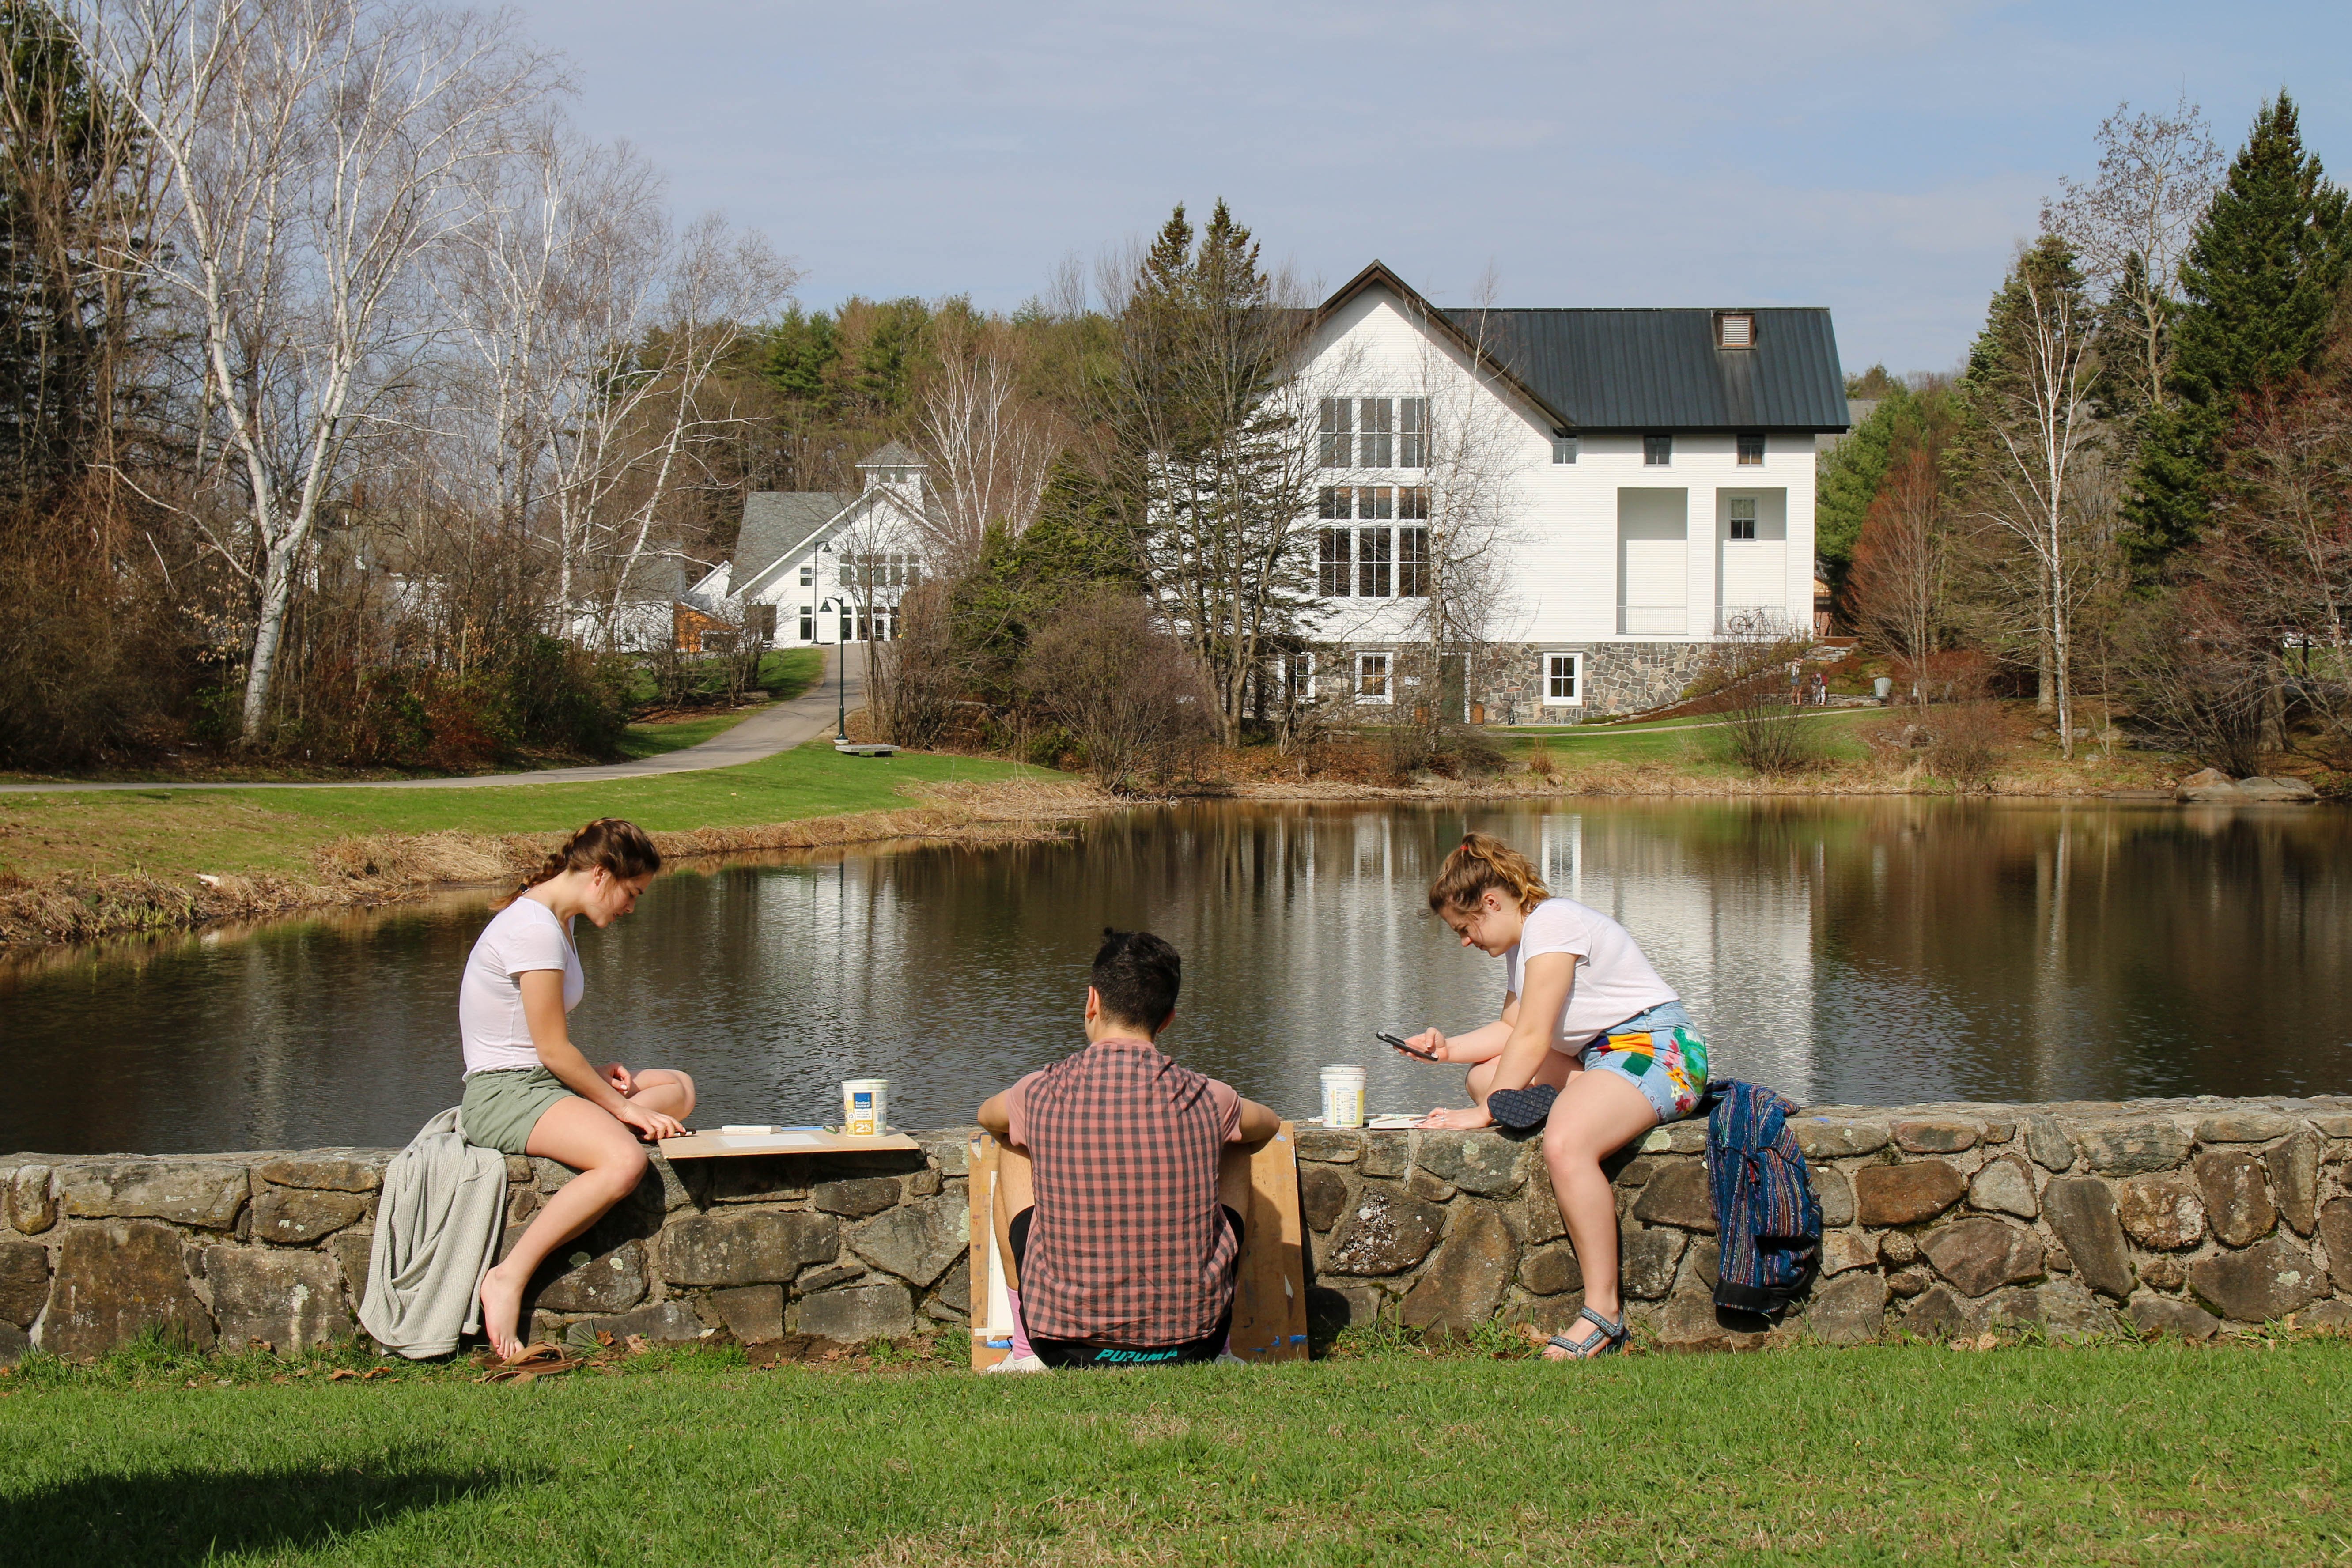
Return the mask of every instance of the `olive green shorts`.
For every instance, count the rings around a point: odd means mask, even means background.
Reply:
[[[465,1079],[459,1124],[467,1142],[520,1155],[536,1123],[550,1105],[574,1094],[546,1067],[479,1071]]]

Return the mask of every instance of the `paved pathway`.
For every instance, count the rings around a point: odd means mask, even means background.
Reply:
[[[852,644],[845,692],[836,696],[835,678],[842,666],[839,647],[827,647],[824,678],[801,697],[770,706],[701,744],[633,762],[511,773],[402,780],[320,783],[113,783],[0,784],[0,794],[38,794],[173,789],[462,789],[620,780],[721,768],[755,762],[835,731],[838,702],[854,710],[864,704],[866,648]]]

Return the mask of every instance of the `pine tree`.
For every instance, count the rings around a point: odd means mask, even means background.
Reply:
[[[2184,301],[2173,320],[2174,361],[2168,385],[2173,402],[2146,415],[2130,515],[2135,561],[2145,576],[2200,533],[2216,497],[2219,443],[2244,395],[2284,376],[2314,367],[2325,345],[2328,321],[2352,252],[2346,194],[2325,178],[2319,159],[2302,146],[2297,110],[2284,90],[2258,114],[2249,142],[2234,160],[2180,267]]]

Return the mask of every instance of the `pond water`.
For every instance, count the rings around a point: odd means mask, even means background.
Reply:
[[[1290,1113],[1311,1113],[1319,1064],[1364,1061],[1374,1110],[1460,1103],[1459,1071],[1410,1063],[1373,1042],[1373,1030],[1475,1026],[1499,1003],[1500,963],[1457,947],[1422,901],[1428,879],[1466,825],[1502,835],[1539,858],[1554,888],[1624,921],[1688,1005],[1724,1073],[1769,1083],[1803,1100],[2033,1100],[2352,1090],[2352,814],[2332,809],[2202,810],[1899,800],[1719,803],[1590,801],[1500,804],[1470,810],[1198,805],[1147,810],[1083,825],[1066,841],[986,849],[912,847],[683,871],[661,878],[628,921],[579,935],[589,982],[572,1031],[593,1058],[687,1068],[703,1087],[702,1122],[825,1120],[847,1075],[892,1079],[894,1121],[914,1128],[966,1121],[982,1096],[1077,1046],[1087,959],[1106,923],[1158,930],[1182,950],[1186,981],[1171,1053]],[[455,984],[488,905],[477,895],[373,913],[50,956],[0,970],[0,1150],[184,1152],[334,1144],[397,1145],[458,1093]]]

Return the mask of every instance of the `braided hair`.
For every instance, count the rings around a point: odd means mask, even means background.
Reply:
[[[562,847],[546,857],[538,870],[516,889],[516,897],[568,871],[601,868],[620,881],[652,875],[659,871],[663,859],[649,836],[635,824],[620,818],[601,818],[583,825]]]

